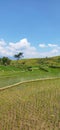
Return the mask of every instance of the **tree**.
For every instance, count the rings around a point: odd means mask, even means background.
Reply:
[[[0,65],[2,61],[2,58],[0,58]]]
[[[2,64],[5,65],[9,65],[11,61],[8,57],[4,57],[0,60],[2,60]]]
[[[23,57],[23,53],[22,52],[18,52],[20,53],[14,55],[14,57],[18,60],[22,58]]]

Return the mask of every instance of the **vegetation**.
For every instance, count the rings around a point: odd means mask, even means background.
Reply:
[[[0,58],[0,64],[2,65],[6,65],[4,66],[9,65],[10,65],[11,60],[7,57],[4,57]]]
[[[5,57],[1,58],[0,59],[0,99],[0,130],[40,130],[59,130],[60,128],[60,88],[60,56],[58,57],[33,59],[18,59],[18,62],[15,61],[17,60],[11,60],[8,58]],[[12,85],[19,82],[27,81],[29,80],[35,80],[33,83],[33,81],[29,82],[26,82],[19,85],[14,86],[14,87],[3,90],[1,90],[1,89],[10,85]],[[46,78],[52,78],[54,79],[50,79],[44,80]],[[8,63],[6,59],[10,60]],[[36,82],[36,79],[41,79],[37,81]],[[53,78],[55,77],[55,79]],[[42,78],[43,80],[41,80]]]
[[[28,67],[33,68],[45,67],[43,68],[48,67],[56,67],[54,68],[60,67],[60,56],[48,58],[42,58],[28,59],[22,59],[21,61],[22,56],[23,58],[23,53],[21,52],[19,53],[14,55],[14,56],[18,61],[17,63],[16,60],[11,60],[7,57],[4,57],[0,58],[0,65],[9,65],[14,66],[20,68],[22,65],[22,69],[25,68],[30,68]],[[19,59],[20,59],[20,60],[19,61]]]
[[[31,80],[43,78],[56,77],[60,77],[60,67],[59,69],[60,62],[57,61],[58,57],[55,58],[54,56],[53,58],[37,59],[23,59],[18,61],[20,62],[16,62],[14,59],[14,61],[12,60],[10,61],[10,65],[6,66],[8,65],[0,65],[0,88],[3,87],[13,84],[18,83],[16,82]],[[54,60],[54,65],[57,64],[56,67],[51,67],[50,65]],[[43,65],[42,63],[43,61]]]
[[[19,53],[14,55],[14,57],[18,60],[22,58],[23,54],[24,53],[20,52]]]
[[[3,87],[8,86],[12,84],[14,84],[22,81],[33,80],[43,78],[59,77],[60,77],[60,68],[49,68],[49,70],[47,73],[45,70],[39,69],[32,69],[32,71],[30,70],[23,71],[19,70],[19,68],[16,69],[16,68],[8,66],[9,67],[5,66],[4,67],[3,69],[1,66],[0,77],[0,88]],[[4,71],[1,70],[4,69]]]
[[[56,56],[58,57],[45,58],[41,58],[29,59],[25,59],[19,60],[18,64],[19,62],[19,65],[28,66],[33,67],[31,68],[36,68],[40,66],[45,66],[43,67],[47,66],[45,67],[54,66],[58,66],[56,67],[60,66],[60,56]],[[11,63],[12,65],[16,65],[16,61],[12,61]]]
[[[60,128],[60,79],[51,80],[53,79],[50,80],[36,81],[35,82],[25,83],[2,91],[0,91],[0,130],[32,130],[59,130]]]

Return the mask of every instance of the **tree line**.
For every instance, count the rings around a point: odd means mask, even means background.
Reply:
[[[0,65],[6,65],[4,66],[9,65],[10,65],[11,59],[7,57],[3,56],[5,57],[0,58]],[[14,55],[14,59],[15,58],[18,60],[22,58],[23,57],[23,53],[22,52],[18,52],[20,53]]]

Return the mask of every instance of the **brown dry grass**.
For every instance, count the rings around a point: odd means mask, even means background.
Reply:
[[[31,83],[25,83],[17,86],[13,88],[5,89],[7,90],[0,91],[0,130],[59,130],[60,128],[60,79],[51,79],[51,80],[30,82]]]

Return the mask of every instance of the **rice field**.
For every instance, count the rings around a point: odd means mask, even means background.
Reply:
[[[60,79],[51,79],[49,80],[45,80],[23,83],[21,84],[8,89],[2,90],[0,92],[0,130],[59,130],[60,128]]]
[[[41,69],[34,69],[31,71],[0,71],[0,88],[15,84],[16,83],[25,81],[29,80],[33,80],[43,78],[47,78],[56,77],[60,77],[60,68],[56,69],[58,68],[52,69],[51,67],[48,71],[48,72],[45,71]]]

